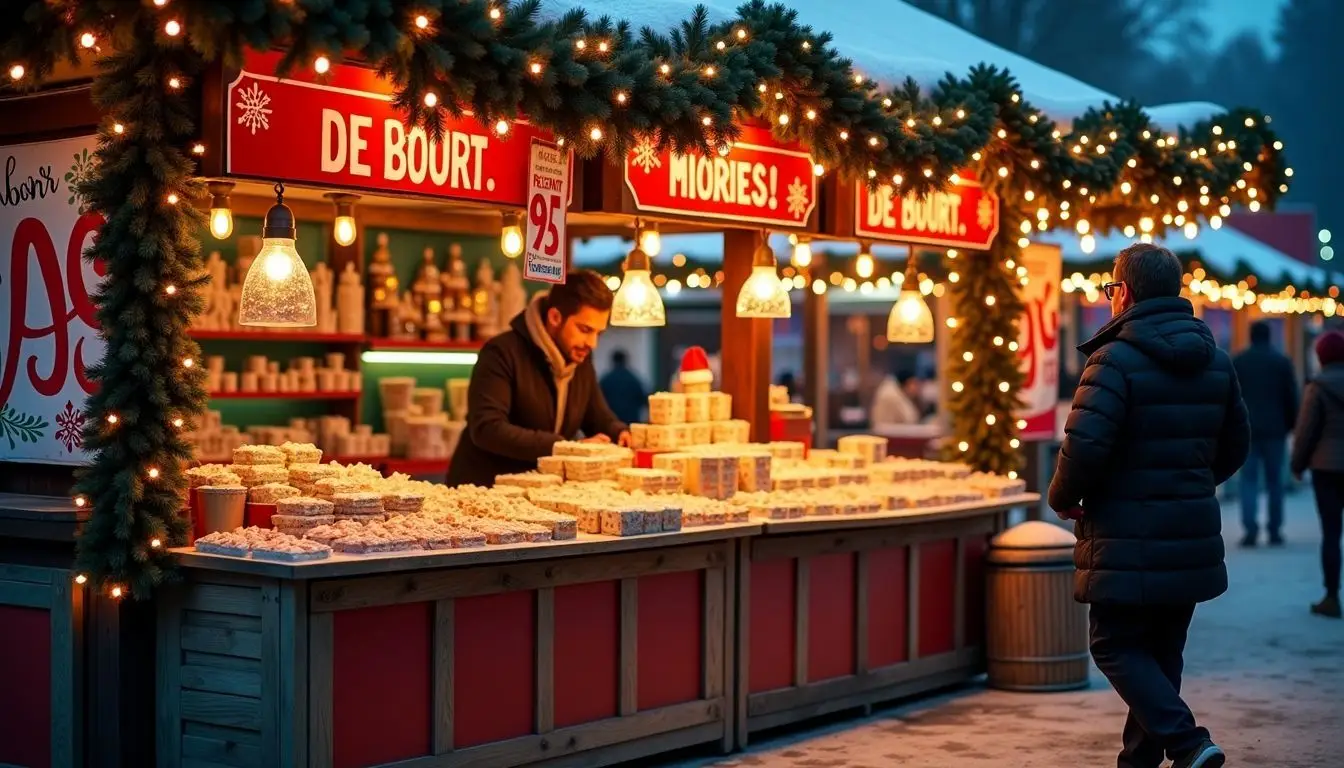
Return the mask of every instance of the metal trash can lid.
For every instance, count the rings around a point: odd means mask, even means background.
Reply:
[[[1002,565],[1022,565],[1070,562],[1076,538],[1072,532],[1058,525],[1043,521],[1027,521],[1002,532],[991,540],[988,558],[991,563]]]

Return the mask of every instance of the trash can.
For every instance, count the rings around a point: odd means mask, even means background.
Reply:
[[[1039,692],[1072,690],[1088,686],[1090,669],[1089,636],[1087,607],[1073,600],[1073,534],[1057,525],[1041,521],[1028,521],[1001,533],[992,540],[987,556],[987,668],[989,685],[998,689]]]

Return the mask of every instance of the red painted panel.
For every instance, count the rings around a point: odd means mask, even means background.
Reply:
[[[703,696],[704,665],[704,574],[698,570],[685,570],[679,573],[661,573],[656,576],[641,576],[638,585],[640,596],[637,636],[641,648],[638,660],[636,705],[642,710],[695,700]]]
[[[639,577],[638,582],[638,612],[637,707],[640,711],[701,699],[703,683],[703,573],[698,570]]]
[[[535,711],[535,634],[536,616],[534,591],[517,591],[455,600],[454,671],[454,747],[462,748],[534,733]]]
[[[354,768],[413,758],[431,753],[432,722],[431,681],[432,603],[425,602],[341,611],[334,614],[333,685],[334,766]]]
[[[955,638],[956,539],[922,543],[919,550],[919,596],[918,657],[925,657],[954,651]]]
[[[808,653],[807,676],[809,683],[851,675],[855,672],[855,556],[851,553],[839,553],[812,557],[809,567],[808,624]]]
[[[0,686],[0,763],[46,768],[51,762],[51,661],[50,612],[46,609],[6,606],[0,606],[0,678],[5,683]]]
[[[904,546],[871,551],[869,555],[868,570],[868,669],[874,669],[908,660],[908,551]]]
[[[754,693],[790,687],[794,682],[796,585],[795,559],[778,559],[751,563],[749,607],[749,652],[747,660],[749,692]]]
[[[965,620],[965,642],[970,647],[983,646],[984,639],[986,606],[985,597],[985,580],[984,557],[988,547],[989,535],[968,537],[964,540],[965,558],[966,611]]]
[[[559,587],[554,590],[554,719],[556,727],[560,728],[616,716],[618,712],[620,611],[619,581],[606,581]]]

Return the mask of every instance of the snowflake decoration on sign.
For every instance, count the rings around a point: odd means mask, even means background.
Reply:
[[[645,138],[639,140],[633,150],[632,165],[643,169],[646,174],[650,174],[653,168],[660,168],[662,164],[655,146],[651,140]]]
[[[66,447],[68,453],[72,453],[76,447],[82,447],[82,435],[85,419],[83,412],[75,410],[71,401],[67,401],[64,410],[58,413],[55,418],[58,428],[55,434],[55,439]]]
[[[977,221],[980,228],[987,231],[993,227],[995,212],[993,202],[987,198],[981,198],[977,207]]]
[[[238,124],[242,125],[250,129],[254,136],[258,129],[265,130],[269,129],[269,117],[273,111],[268,105],[272,102],[268,94],[262,91],[257,83],[253,82],[249,87],[239,92],[241,100],[234,105],[242,111],[237,120]]]
[[[68,204],[77,208],[81,213],[85,211],[87,204],[82,187],[92,179],[95,168],[95,159],[86,148],[74,155],[72,166],[63,176],[70,193]]]
[[[799,219],[803,218],[809,208],[810,198],[808,187],[801,178],[796,176],[793,182],[789,184],[786,200],[788,212],[794,217]]]

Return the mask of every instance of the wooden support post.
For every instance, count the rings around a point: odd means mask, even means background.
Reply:
[[[812,291],[810,283],[804,288],[803,317],[804,402],[813,408],[815,430],[813,444],[818,447],[829,446],[829,344],[830,336],[828,293],[817,294]],[[808,273],[809,278],[825,273],[825,256],[814,254],[813,263]]]
[[[736,317],[736,297],[741,287],[751,273],[753,252],[762,242],[761,232],[751,230],[725,230],[724,235],[724,281],[722,285],[721,322],[722,390],[733,396],[733,418],[748,420],[752,426],[752,440],[759,442],[769,441],[769,389],[771,370],[772,321],[767,319],[745,319]]]

